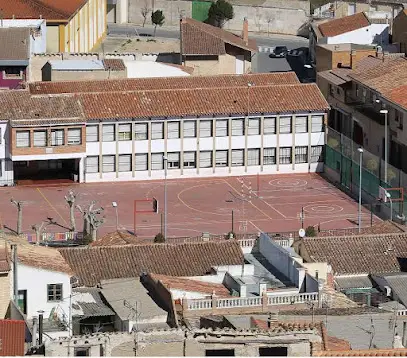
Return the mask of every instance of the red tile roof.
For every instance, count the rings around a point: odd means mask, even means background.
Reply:
[[[34,95],[41,94],[51,94],[74,93],[123,91],[149,90],[172,89],[215,88],[245,86],[250,83],[254,86],[263,86],[289,84],[300,84],[295,72],[282,72],[280,73],[248,74],[242,75],[223,75],[215,76],[183,77],[153,78],[123,79],[84,81],[41,82],[30,83],[29,86],[30,93]]]
[[[178,277],[164,275],[150,274],[151,278],[155,281],[160,281],[168,289],[174,289],[191,292],[196,292],[203,293],[208,295],[215,294],[216,296],[227,297],[231,296],[229,291],[226,287],[221,284],[200,281],[195,279],[182,278]]]
[[[235,241],[224,241],[220,242],[213,242],[178,244],[134,245],[106,247],[95,247],[60,249],[60,253],[82,284],[86,286],[94,286],[102,280],[120,278],[138,277],[142,273],[154,273],[175,276],[198,276],[207,274],[213,266],[222,265],[239,265],[243,263],[244,259],[239,243]]]
[[[181,39],[182,53],[188,55],[221,55],[226,53],[225,43],[248,51],[257,52],[256,41],[249,39],[248,43],[245,42],[242,37],[220,28],[189,18],[181,19]]]
[[[362,228],[360,232],[359,232],[358,228],[344,229],[339,229],[325,230],[318,233],[317,237],[338,236],[344,236],[357,235],[364,234],[362,235],[381,234],[385,234],[402,233],[407,231],[407,229],[401,225],[397,224],[397,223],[386,220],[387,221],[382,221],[377,223],[370,227]]]
[[[8,50],[1,51],[0,56],[0,60],[24,60],[28,61],[30,57],[30,28],[15,28],[0,28],[0,48]]]
[[[130,233],[126,231],[114,231],[116,232],[109,233],[98,239],[89,245],[93,247],[102,246],[112,246],[123,245],[140,244],[153,243],[153,239],[148,238],[144,239],[140,239]]]
[[[341,34],[359,29],[370,25],[370,21],[364,12],[360,12],[353,15],[348,16],[326,22],[322,23],[318,27],[323,37],[331,37],[336,36]]]
[[[340,351],[336,350],[328,351],[320,351],[313,353],[313,356],[324,357],[332,356],[341,357],[380,357],[384,356],[388,357],[403,356],[407,356],[407,348],[396,348],[394,349],[377,349],[355,350],[348,350]]]
[[[0,356],[24,356],[26,352],[25,351],[25,334],[26,326],[24,320],[10,320],[0,319]]]
[[[125,71],[126,69],[126,67],[123,60],[121,59],[105,59],[104,58],[103,63],[105,70],[118,71]]]

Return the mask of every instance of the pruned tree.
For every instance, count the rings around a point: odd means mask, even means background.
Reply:
[[[12,198],[11,201],[11,203],[15,205],[17,209],[18,214],[17,223],[17,229],[16,231],[19,236],[22,232],[22,228],[23,212],[23,201],[17,201]]]
[[[83,237],[87,240],[89,236],[92,241],[96,240],[97,236],[97,230],[105,221],[104,217],[101,218],[100,216],[104,210],[102,207],[98,208],[95,208],[96,202],[92,201],[89,205],[87,209],[85,209],[78,205],[76,206],[78,210],[82,213],[84,221],[83,228]]]
[[[152,11],[151,18],[152,23],[154,26],[154,38],[156,34],[156,30],[157,26],[161,26],[160,27],[164,24],[165,20],[165,17],[162,10],[157,10],[153,12]]]
[[[32,229],[35,231],[36,237],[36,244],[38,245],[41,239],[43,231],[47,222],[44,221],[40,224],[38,224],[32,225]]]
[[[151,10],[148,6],[148,4],[147,0],[145,0],[144,5],[141,9],[140,11],[143,18],[143,23],[142,25],[144,28],[147,18],[148,15]]]
[[[271,14],[270,13],[266,15],[268,16],[266,18],[267,24],[267,36],[269,36],[270,24],[273,20],[273,18]]]
[[[208,18],[204,21],[211,25],[221,28],[224,26],[227,21],[233,19],[234,13],[233,7],[228,1],[224,0],[217,0],[216,2],[212,2],[208,12]]]
[[[158,233],[155,237],[154,239],[154,243],[163,243],[165,242],[165,238],[163,234],[162,233]]]
[[[75,203],[77,195],[76,193],[71,190],[69,190],[67,196],[66,194],[65,199],[69,207],[70,211],[70,219],[71,231],[74,232],[76,231],[76,225],[74,211],[75,207]]]

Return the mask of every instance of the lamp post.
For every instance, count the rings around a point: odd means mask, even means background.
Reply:
[[[112,207],[115,208],[116,222],[116,231],[118,231],[119,224],[118,211],[118,207],[117,202],[112,202]]]
[[[167,173],[168,163],[168,159],[165,155],[163,158],[164,164],[164,174],[165,178],[164,183],[164,238],[166,241],[167,237]]]
[[[361,230],[361,217],[362,197],[362,168],[363,148],[358,148],[359,156],[359,196],[358,215],[358,231],[360,234]]]
[[[383,109],[379,111],[381,112],[379,113],[384,114],[385,120],[385,151],[384,155],[385,165],[385,182],[388,183],[387,180],[387,169],[388,151],[388,124],[387,126],[388,118],[388,110],[384,109]]]
[[[390,211],[391,209],[390,217],[390,221],[392,221],[393,215],[393,204],[391,196],[391,194],[386,190],[385,194],[388,199],[389,199],[390,203]]]

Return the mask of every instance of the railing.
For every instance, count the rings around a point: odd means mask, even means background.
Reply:
[[[227,308],[242,307],[262,306],[262,298],[260,297],[246,297],[244,298],[241,297],[237,298],[227,298],[217,299],[216,302],[216,308]]]
[[[255,238],[251,239],[238,239],[238,241],[240,245],[242,248],[253,247],[255,244],[257,239],[253,239]]]
[[[28,242],[32,243],[43,242],[52,242],[73,241],[82,240],[83,236],[82,232],[65,232],[63,233],[42,233],[40,240],[38,240],[37,235],[34,233],[21,234],[21,237],[25,238]]]
[[[317,293],[302,293],[300,294],[296,294],[280,296],[269,296],[268,299],[268,305],[272,305],[293,304],[302,303],[313,302],[318,300],[319,294]]]
[[[398,316],[407,316],[407,309],[402,309],[404,310],[398,310],[397,313]]]

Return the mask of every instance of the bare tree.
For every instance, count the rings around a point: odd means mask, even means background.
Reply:
[[[76,193],[75,193],[71,190],[69,190],[67,196],[66,194],[65,199],[68,205],[69,205],[70,213],[70,217],[71,231],[74,232],[76,231],[76,225],[74,211],[75,207],[75,203],[77,195]]]
[[[77,205],[78,210],[83,214],[84,222],[83,235],[85,239],[89,235],[92,241],[96,240],[97,236],[97,231],[99,227],[103,224],[105,220],[103,216],[102,219],[100,216],[104,210],[102,207],[98,208],[95,208],[96,201],[92,201],[89,205],[87,209],[84,209]]]
[[[41,239],[42,233],[44,228],[47,223],[48,222],[43,221],[41,224],[38,224],[32,225],[32,229],[35,231],[36,237],[36,244],[38,245]]]
[[[141,14],[143,17],[143,25],[142,25],[144,28],[148,14],[152,11],[151,10],[148,6],[148,4],[147,0],[145,0],[144,5],[141,9],[140,12],[141,10]]]
[[[18,213],[17,226],[17,233],[19,236],[22,232],[22,217],[23,219],[22,213],[23,205],[23,201],[17,201],[12,198],[11,201],[11,203],[15,205],[17,209]]]
[[[273,20],[273,18],[271,14],[270,13],[266,15],[268,16],[266,18],[267,24],[267,36],[269,36],[269,32],[270,24]]]

